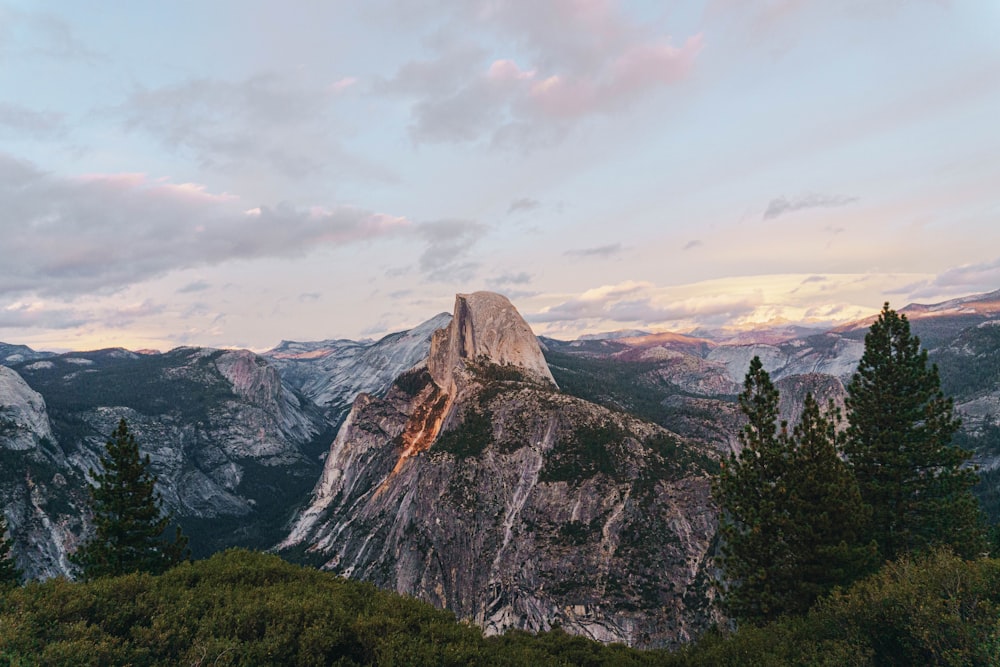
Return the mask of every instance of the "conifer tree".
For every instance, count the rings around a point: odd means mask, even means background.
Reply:
[[[163,540],[163,534],[172,517],[162,511],[162,501],[155,489],[156,477],[149,472],[150,460],[148,455],[141,459],[136,440],[129,430],[125,419],[121,419],[118,426],[106,444],[106,453],[100,459],[103,472],[90,471],[94,481],[90,486],[90,502],[95,528],[95,535],[74,554],[73,561],[81,567],[85,580],[134,572],[161,573],[189,556],[186,539],[177,527],[173,541]]]
[[[877,548],[874,542],[861,544],[870,510],[862,502],[857,484],[850,470],[838,455],[838,444],[841,439],[837,431],[839,413],[830,401],[825,416],[812,395],[807,393],[800,422],[795,426],[791,439],[793,446],[785,486],[788,492],[785,506],[788,514],[788,545],[793,555],[793,574],[784,609],[790,613],[806,613],[818,597],[839,586],[844,587],[874,570],[877,563]]]
[[[8,585],[15,585],[19,583],[21,574],[14,561],[11,551],[13,545],[11,540],[7,534],[7,526],[5,517],[0,514],[0,587]]]
[[[719,561],[726,583],[723,599],[724,608],[731,617],[742,622],[767,622],[784,613],[784,598],[791,569],[791,554],[785,539],[787,518],[784,514],[782,481],[789,462],[787,440],[779,437],[777,428],[779,395],[758,357],[754,357],[744,381],[744,388],[739,397],[739,407],[748,420],[738,437],[742,448],[738,456],[731,455],[715,481],[714,495],[722,510],[720,529],[722,540]]]
[[[952,438],[961,423],[954,415],[952,400],[943,395],[936,366],[928,366],[926,350],[920,350],[919,338],[911,334],[907,318],[894,312],[887,302],[866,336],[863,356],[848,389],[847,403],[849,426],[845,449],[859,486],[863,501],[873,509],[871,528],[882,558],[891,560],[905,553],[948,544],[961,556],[974,557],[985,548],[978,508],[970,489],[976,482],[976,472],[964,466],[971,454],[952,445]]]
[[[874,544],[861,545],[866,509],[850,471],[838,455],[837,414],[832,405],[824,416],[812,395],[808,393],[800,422],[790,435],[784,422],[778,431],[779,394],[758,358],[752,359],[738,403],[748,422],[739,435],[742,449],[738,457],[732,455],[722,469],[713,490],[722,511],[720,531],[722,538],[719,562],[725,578],[723,605],[729,615],[740,622],[766,623],[786,614],[805,614],[818,597],[838,586],[845,586],[874,569],[876,549]]]

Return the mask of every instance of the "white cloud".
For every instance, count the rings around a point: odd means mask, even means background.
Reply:
[[[0,154],[0,234],[4,240],[4,261],[0,266],[0,295],[33,294],[66,296],[96,291],[111,291],[179,269],[218,264],[235,259],[302,256],[318,246],[340,246],[381,237],[408,233],[411,225],[406,219],[350,207],[304,209],[288,203],[260,207],[257,215],[245,215],[245,206],[231,195],[209,193],[201,186],[152,180],[140,174],[92,175],[70,180],[41,172],[31,165]]]
[[[205,168],[237,173],[263,168],[273,175],[295,180],[334,174],[345,177],[392,181],[396,177],[387,169],[347,152],[336,136],[337,122],[334,103],[338,95],[356,82],[352,77],[340,79],[326,89],[309,87],[278,74],[267,73],[236,81],[213,79],[194,79],[155,88],[139,87],[115,110],[128,130],[146,133],[169,149],[190,154]]]

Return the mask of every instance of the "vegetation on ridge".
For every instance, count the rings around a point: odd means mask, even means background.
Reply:
[[[145,665],[294,666],[298,665],[573,666],[658,665],[664,667],[822,665],[996,665],[1000,659],[1000,560],[965,561],[943,550],[890,564],[877,574],[823,600],[805,616],[784,618],[764,627],[748,626],[733,634],[711,633],[680,652],[634,650],[620,645],[606,645],[556,629],[536,634],[519,631],[485,639],[481,630],[425,603],[310,568],[292,565],[274,556],[233,549],[199,562],[182,564],[158,576],[137,573],[79,583],[56,579],[0,593],[0,664],[66,666],[122,664]]]

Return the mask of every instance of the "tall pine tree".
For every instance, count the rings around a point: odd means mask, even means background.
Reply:
[[[874,544],[861,545],[866,512],[855,481],[837,451],[836,415],[831,405],[829,417],[823,415],[811,394],[806,397],[801,421],[789,435],[783,422],[778,431],[779,394],[756,356],[752,361],[738,403],[748,422],[739,436],[742,447],[739,456],[731,456],[721,471],[712,490],[722,510],[720,531],[722,538],[719,562],[725,578],[723,605],[729,615],[740,622],[767,623],[785,614],[804,614],[818,597],[838,586],[845,586],[874,568],[876,550]]]
[[[899,315],[886,304],[865,338],[865,349],[857,371],[849,385],[847,403],[849,426],[845,449],[865,503],[872,507],[872,534],[884,559],[891,560],[907,552],[922,550],[935,545],[949,545],[961,556],[974,557],[985,548],[978,506],[970,490],[977,480],[974,470],[964,466],[971,454],[952,445],[952,438],[961,423],[954,415],[952,400],[943,395],[936,366],[928,366],[927,351],[920,348],[919,338],[911,334],[906,315]]]
[[[722,540],[719,563],[724,572],[725,586],[723,606],[731,617],[741,622],[763,623],[773,619],[785,612],[785,597],[791,571],[791,553],[786,542],[786,519],[783,506],[783,481],[790,459],[786,439],[779,438],[777,428],[779,395],[758,357],[754,357],[744,381],[744,388],[739,397],[739,406],[748,421],[738,436],[742,449],[738,456],[731,455],[715,481],[713,493],[722,510],[720,530]]]
[[[830,402],[824,415],[812,394],[806,394],[801,420],[793,429],[791,461],[785,484],[788,494],[784,502],[788,515],[788,545],[793,555],[793,577],[787,596],[786,611],[804,614],[820,596],[839,586],[844,587],[875,569],[877,565],[877,548],[874,542],[862,544],[870,511],[862,502],[857,483],[848,467],[839,456],[838,447],[841,438],[837,430],[839,413]]]
[[[8,585],[15,585],[19,583],[21,574],[16,565],[13,559],[12,548],[12,540],[8,537],[6,519],[0,513],[0,587]]]
[[[106,445],[106,453],[100,460],[103,472],[90,471],[94,481],[90,487],[91,499],[90,503],[95,527],[95,535],[74,554],[73,561],[82,568],[82,575],[86,579],[136,572],[160,573],[189,556],[186,539],[177,527],[173,541],[164,540],[163,535],[171,517],[162,511],[162,501],[155,489],[156,477],[149,472],[150,461],[148,455],[141,459],[138,446],[125,421],[122,419]]]

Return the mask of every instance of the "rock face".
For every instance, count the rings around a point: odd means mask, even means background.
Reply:
[[[262,356],[280,371],[283,381],[322,408],[331,424],[338,424],[344,418],[356,396],[362,392],[383,396],[398,375],[426,358],[429,350],[431,335],[450,321],[451,315],[442,313],[410,330],[391,334],[375,342],[360,342],[349,340],[330,340],[314,342],[284,342]]]
[[[845,382],[849,381],[856,369],[864,349],[863,341],[847,338],[833,334],[820,334],[803,339],[796,339],[775,345],[756,344],[718,346],[708,353],[706,360],[721,363],[726,367],[730,380],[741,384],[753,356],[758,356],[773,380],[779,380],[788,376],[816,373],[831,375]]]
[[[463,372],[467,363],[482,360],[499,366],[513,366],[532,379],[551,384],[556,384],[546,363],[536,338],[530,328],[505,296],[489,292],[478,292],[471,294],[460,294],[456,296],[454,315],[449,326],[436,332],[432,338],[427,367],[436,384],[449,394],[454,394],[457,388],[455,374]]]
[[[73,470],[55,440],[44,400],[12,369],[0,365],[0,489],[0,505],[14,541],[13,556],[19,567],[28,578],[45,578],[68,573],[70,567],[67,554],[82,526],[79,513],[83,498],[79,492],[83,478]]]
[[[333,443],[312,499],[280,546],[284,553],[442,605],[496,633],[511,627],[542,629],[555,625],[605,641],[623,641],[637,645],[662,645],[682,641],[704,629],[710,620],[709,552],[716,526],[716,511],[709,498],[709,470],[716,466],[712,452],[649,423],[558,392],[529,328],[506,299],[492,293],[458,295],[452,324],[434,335],[428,362],[400,376],[383,399],[360,395]]]
[[[42,440],[52,440],[52,432],[44,399],[28,385],[18,373],[4,366],[0,366],[0,433],[4,436],[0,446],[10,450],[27,450],[36,448]]]
[[[86,474],[98,466],[106,439],[121,418],[126,418],[144,454],[149,454],[164,504],[190,536],[196,556],[235,544],[263,547],[278,539],[292,508],[304,500],[321,469],[318,455],[332,433],[318,408],[282,382],[277,370],[251,351],[180,348],[164,354],[142,355],[118,349],[60,355],[19,365],[27,383],[47,397],[48,414],[53,422],[51,451],[58,453],[57,467],[69,498],[76,498],[66,512],[78,518],[58,548],[69,549],[85,528],[80,522],[86,506]],[[69,573],[64,566],[39,563],[34,570],[43,576]],[[24,474],[6,469],[3,477]],[[43,501],[48,497],[39,491],[36,496]],[[33,484],[42,484],[36,473]]]

